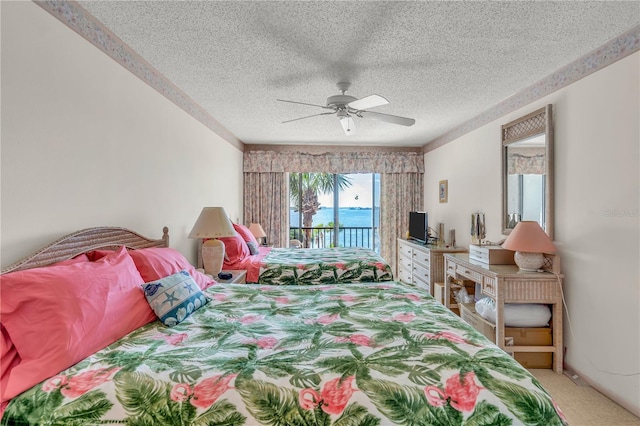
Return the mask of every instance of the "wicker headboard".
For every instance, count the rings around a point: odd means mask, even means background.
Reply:
[[[18,261],[2,269],[2,273],[11,272],[45,266],[74,257],[85,252],[98,249],[115,249],[124,245],[129,249],[139,249],[153,247],[169,247],[168,227],[163,227],[163,235],[161,239],[150,239],[128,229],[117,227],[95,227],[78,231],[67,235],[46,246]]]

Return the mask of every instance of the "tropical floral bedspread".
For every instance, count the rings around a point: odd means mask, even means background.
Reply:
[[[361,282],[378,282],[394,280],[390,265],[377,253],[367,248],[351,247],[307,249],[273,248],[261,263],[258,282],[262,284],[277,285],[306,285]]]
[[[86,424],[175,425],[477,425],[566,425],[559,409],[537,380],[516,362],[424,292],[402,284],[393,282],[328,286],[215,285],[206,291],[212,301],[172,329],[155,321],[10,401],[2,419],[3,425]]]

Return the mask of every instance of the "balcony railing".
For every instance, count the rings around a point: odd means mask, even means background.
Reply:
[[[336,234],[336,229],[332,227],[290,227],[290,239],[296,239],[302,242],[303,247],[308,248],[328,248],[337,246],[340,247],[362,247],[369,248],[375,251],[379,251],[379,236],[377,227],[341,227],[337,228],[337,240],[333,241]]]

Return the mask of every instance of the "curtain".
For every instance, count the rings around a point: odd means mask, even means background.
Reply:
[[[396,265],[397,253],[397,237],[404,237],[408,229],[408,211],[420,211],[424,209],[423,197],[424,191],[424,179],[422,173],[382,173],[381,178],[381,211],[380,215],[381,255],[391,266],[393,271],[397,271]]]
[[[267,236],[267,243],[280,247],[287,247],[288,243],[289,194],[287,174],[283,173],[270,173],[244,172],[244,224],[260,223]]]
[[[544,175],[546,170],[545,159],[545,147],[517,147],[510,145],[507,149],[507,174],[540,174]]]

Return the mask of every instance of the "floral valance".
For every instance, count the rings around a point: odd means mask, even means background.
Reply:
[[[311,172],[326,173],[424,173],[424,154],[416,152],[327,152],[318,154],[294,152],[262,151],[245,151],[244,156],[244,172],[300,172],[307,173]]]
[[[545,164],[545,147],[515,147],[511,146],[508,148],[507,165],[508,174],[545,174],[546,169]]]

